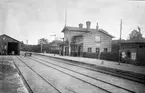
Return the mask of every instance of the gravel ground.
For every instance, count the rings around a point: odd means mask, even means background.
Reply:
[[[6,57],[2,56],[4,57],[0,57],[0,93],[29,93],[24,84],[21,78],[18,73],[18,71],[15,67],[12,61],[9,61],[11,60],[7,57]]]
[[[84,82],[74,78],[63,73],[53,69],[45,66],[41,64],[31,60],[27,59],[23,59],[27,65],[28,64],[30,66],[42,76],[46,79],[57,88],[63,93],[105,93],[107,92],[100,89],[88,84]]]

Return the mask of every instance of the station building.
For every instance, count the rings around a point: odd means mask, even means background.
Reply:
[[[5,34],[1,35],[0,36],[0,55],[19,55],[20,53],[20,43],[21,45],[20,41],[17,40]]]
[[[102,29],[99,29],[98,23],[95,29],[91,28],[90,29],[91,23],[92,22],[88,21],[86,23],[86,28],[83,28],[83,24],[80,23],[78,27],[75,27],[65,26],[62,31],[64,34],[64,45],[62,46],[63,54],[66,55],[72,55],[76,54],[78,56],[83,56],[85,52],[86,53],[96,53],[98,54],[105,51],[106,52],[111,52],[112,37],[113,38],[115,37],[109,34],[109,33]]]

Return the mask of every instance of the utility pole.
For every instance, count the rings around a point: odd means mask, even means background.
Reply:
[[[122,30],[122,20],[121,18],[120,27],[120,33],[119,46],[119,66],[121,62],[121,42]]]
[[[54,36],[55,37],[54,40],[54,44],[56,44],[56,34],[50,36]],[[55,53],[54,51],[54,55],[55,57]]]
[[[26,52],[30,51],[29,50],[28,44],[28,40],[26,40],[27,49]]]
[[[2,22],[3,27],[2,25],[3,28],[2,29],[2,34],[4,34],[6,30],[7,20],[8,8],[8,3],[7,5],[8,1],[6,0],[4,0],[4,1],[1,6],[2,6],[3,11],[2,16],[3,17],[2,20],[3,24]]]
[[[41,47],[41,52],[42,54],[42,49],[43,45],[44,44],[40,43]]]
[[[63,42],[62,47],[62,52],[61,50],[62,54],[63,56],[64,54],[64,47],[65,49],[64,44],[64,38],[61,38]]]
[[[43,44],[42,40],[38,41],[40,42],[40,53],[42,53],[43,45]]]
[[[66,26],[67,22],[66,24],[67,20],[67,9],[65,9],[65,28]]]

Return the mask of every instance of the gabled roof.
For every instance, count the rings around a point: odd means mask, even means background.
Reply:
[[[62,31],[63,33],[65,30],[74,31],[86,32],[88,30],[86,28],[82,28],[76,27],[65,26]]]
[[[106,35],[113,38],[115,37],[113,36],[104,30],[102,29],[97,29],[99,30],[93,29],[89,29],[88,31],[90,32],[84,34],[82,35],[89,34],[96,33],[96,31],[97,31]]]
[[[97,31],[101,33],[105,34],[113,38],[115,37],[113,36],[106,31],[102,29],[97,29],[99,30],[95,29],[89,28],[91,29],[89,29],[76,27],[65,26],[62,31],[63,32],[66,30],[80,32],[87,32],[83,34],[95,32]]]
[[[5,34],[1,35],[0,36],[0,37],[4,36],[9,38],[19,43],[21,43],[21,42]]]
[[[145,39],[141,39],[139,40],[128,40],[120,42],[122,43],[134,43],[138,44],[139,43],[145,43]]]

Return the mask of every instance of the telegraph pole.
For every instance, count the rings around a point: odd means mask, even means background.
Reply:
[[[7,23],[6,25],[7,21],[6,23],[7,20],[8,8],[7,2],[9,1],[5,0],[2,4],[3,11],[2,16],[3,17],[2,22],[3,20],[2,27],[3,27],[2,30],[2,34],[4,34],[6,30],[6,27]]]
[[[119,66],[121,62],[121,42],[122,30],[122,20],[121,18],[120,27],[120,33],[119,46]]]
[[[65,26],[66,28],[67,16],[67,9],[65,9]]]
[[[41,47],[41,54],[42,52],[42,43],[40,43]]]

